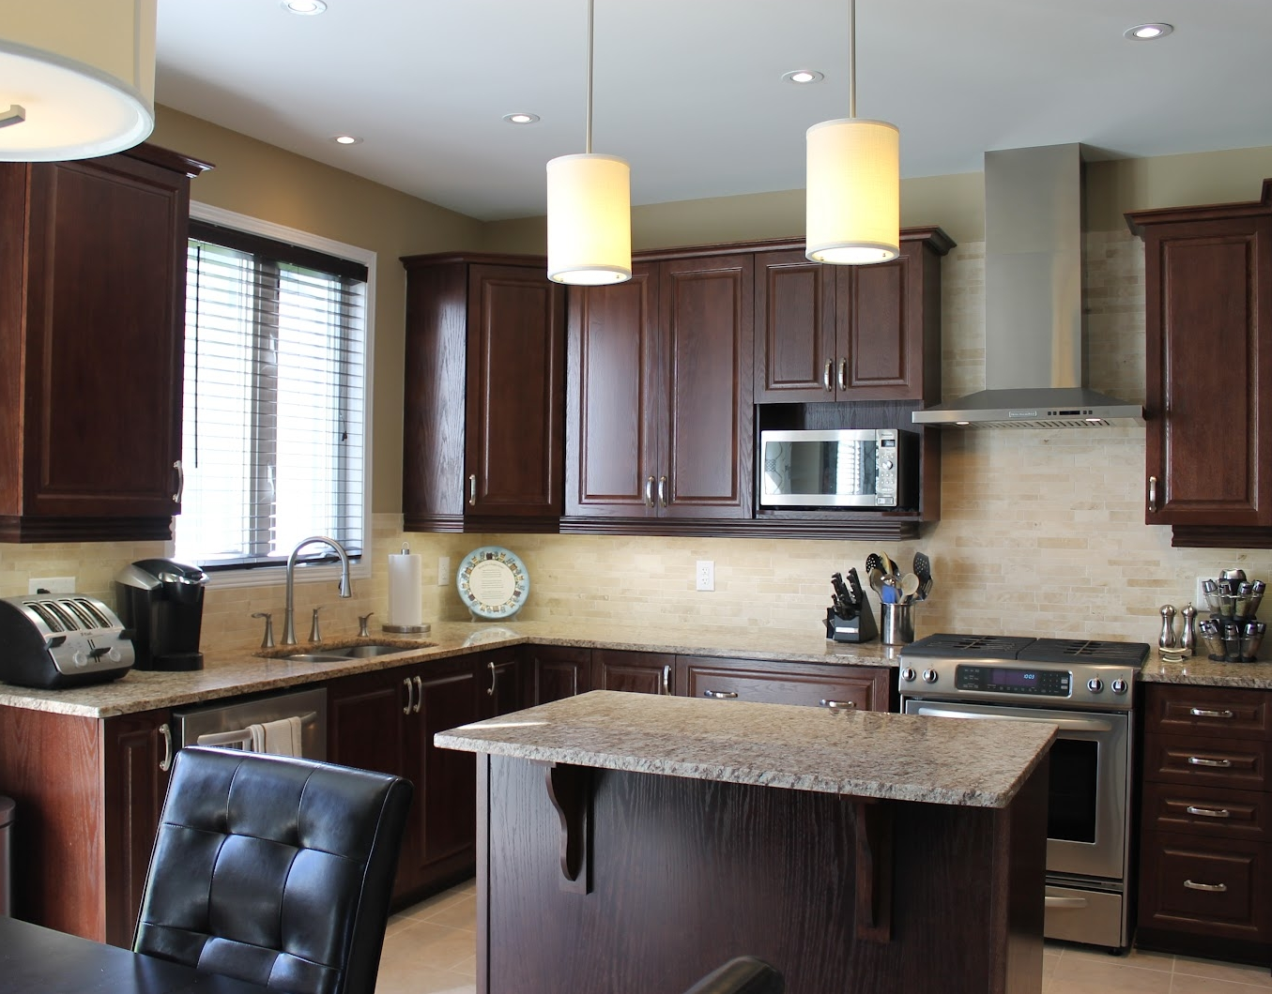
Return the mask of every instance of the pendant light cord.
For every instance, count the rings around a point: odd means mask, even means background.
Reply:
[[[849,47],[849,117],[853,119],[857,118],[856,101],[856,0],[849,0],[849,29],[848,33]]]
[[[588,49],[587,62],[586,124],[585,133],[585,154],[592,154],[593,98],[593,85],[594,27],[594,0],[588,0],[587,29],[587,45]]]

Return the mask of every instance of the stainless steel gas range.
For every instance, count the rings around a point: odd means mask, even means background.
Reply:
[[[935,634],[904,647],[900,655],[899,688],[903,713],[955,719],[1046,721],[1060,727],[1051,753],[1048,826],[1045,936],[1121,949],[1129,945],[1127,895],[1129,862],[1132,749],[1132,702],[1135,677],[1151,649],[1144,643]]]

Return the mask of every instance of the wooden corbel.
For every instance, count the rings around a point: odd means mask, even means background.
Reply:
[[[559,817],[561,834],[560,845],[561,889],[569,892],[586,894],[591,892],[590,814],[592,801],[592,770],[587,767],[558,764],[544,764],[545,768],[545,781],[549,798]]]
[[[893,805],[886,801],[856,799],[853,803],[855,822],[855,926],[857,937],[862,940],[887,942],[891,940],[893,865]]]

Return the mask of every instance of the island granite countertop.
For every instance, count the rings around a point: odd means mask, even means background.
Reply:
[[[1057,726],[1045,723],[954,721],[875,712],[843,712],[788,705],[731,702],[727,707],[696,699],[595,691],[438,733],[433,739],[437,747],[563,764],[842,795],[969,807],[1006,808],[1041,760],[1056,736]]]
[[[41,690],[0,683],[0,705],[87,717],[103,718],[168,707],[182,707],[242,695],[281,690],[354,674],[441,660],[482,650],[509,647],[527,643],[707,656],[858,666],[888,667],[897,665],[898,650],[875,642],[862,645],[828,642],[819,628],[795,632],[777,629],[621,627],[566,619],[552,622],[502,623],[437,622],[418,640],[384,635],[367,638],[325,639],[320,645],[327,648],[369,643],[401,645],[402,652],[331,663],[307,663],[281,658],[284,653],[313,651],[317,646],[307,643],[269,650],[232,650],[205,653],[205,667],[198,671],[170,672],[132,670],[112,682],[62,690]]]

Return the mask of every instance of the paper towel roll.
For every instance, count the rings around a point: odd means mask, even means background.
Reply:
[[[389,617],[388,624],[396,628],[410,628],[422,625],[422,557],[418,554],[389,554]]]

